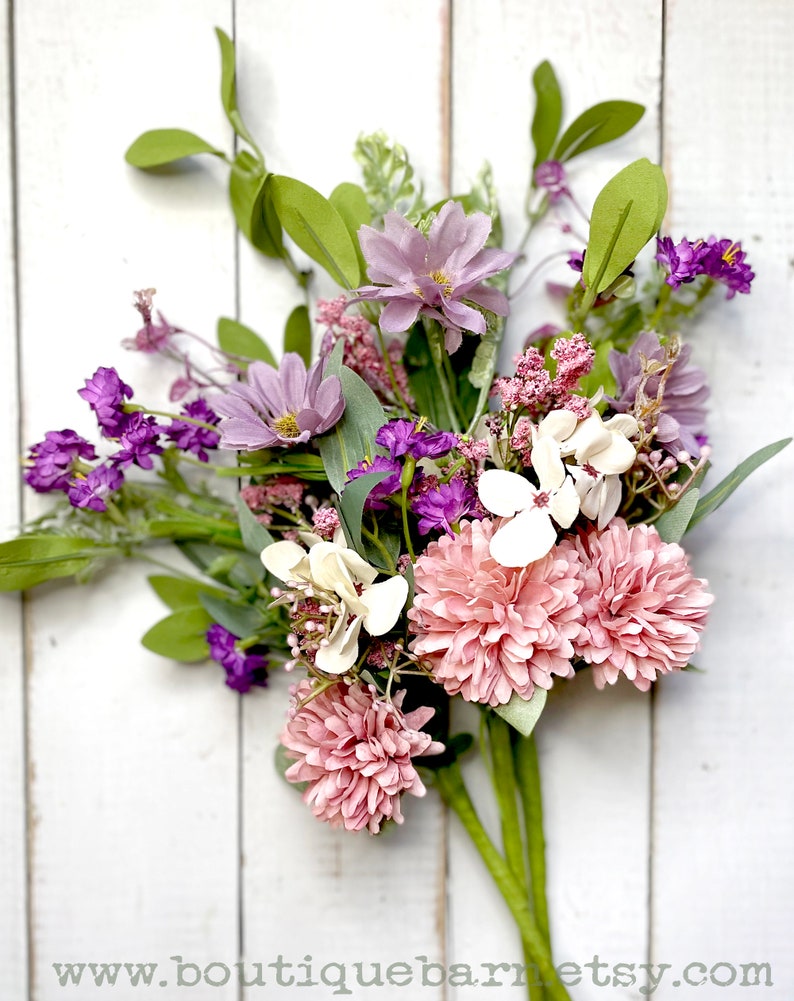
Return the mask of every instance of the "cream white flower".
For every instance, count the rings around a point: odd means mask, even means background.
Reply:
[[[266,568],[289,587],[299,590],[310,589],[322,603],[332,606],[336,619],[331,633],[324,638],[315,657],[316,668],[330,674],[343,674],[355,664],[358,656],[358,641],[361,628],[373,636],[383,635],[395,625],[408,596],[408,582],[399,574],[379,583],[374,583],[379,572],[354,551],[341,542],[341,535],[337,535],[332,543],[307,533],[301,537],[309,544],[308,551],[296,543],[286,540],[273,543],[262,551],[261,558]]]

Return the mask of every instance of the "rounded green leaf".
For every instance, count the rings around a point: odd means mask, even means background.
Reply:
[[[208,154],[223,157],[223,152],[189,131],[178,129],[158,129],[145,132],[132,143],[124,157],[130,165],[142,169],[148,169],[166,165],[188,157],[200,154]]]
[[[553,153],[554,158],[561,161],[567,161],[581,153],[612,141],[627,133],[644,115],[644,106],[634,102],[622,101],[608,101],[597,104],[583,112],[565,131],[555,147]]]
[[[220,348],[229,354],[245,359],[263,361],[272,366],[277,367],[272,351],[259,335],[243,324],[231,318],[222,317],[218,319],[217,330],[217,337]]]
[[[208,655],[208,646],[206,640],[206,631],[214,621],[202,606],[181,608],[154,625],[144,636],[141,641],[145,648],[164,657],[181,662],[195,662],[205,659]]]
[[[311,325],[308,308],[304,305],[298,305],[292,311],[287,319],[284,332],[283,345],[285,353],[292,352],[297,353],[308,367],[311,363],[312,343],[312,336]]]
[[[562,97],[557,79],[551,64],[544,60],[535,70],[533,76],[533,86],[536,97],[536,104],[531,129],[531,136],[536,153],[533,166],[537,167],[539,163],[548,159],[558,134],[562,118]]]
[[[281,226],[272,203],[268,180],[261,164],[248,151],[242,151],[236,157],[229,179],[229,198],[238,228],[254,247],[266,256],[279,259],[284,256],[283,236]]]

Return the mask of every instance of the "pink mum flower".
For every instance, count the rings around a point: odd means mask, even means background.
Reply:
[[[460,534],[433,542],[415,564],[415,601],[407,615],[417,636],[410,645],[414,653],[431,664],[436,678],[450,694],[494,706],[508,702],[514,692],[529,700],[536,686],[550,689],[554,676],[572,677],[573,642],[581,631],[582,612],[577,596],[582,587],[576,552],[557,548],[529,565],[517,568],[500,565],[490,554],[489,545],[500,522],[488,520],[461,523]]]
[[[704,628],[713,596],[705,590],[707,581],[693,577],[687,555],[680,545],[663,542],[655,527],[642,524],[628,527],[623,519],[614,519],[604,531],[591,530],[573,539],[562,540],[558,548],[579,559],[583,587],[579,600],[584,611],[585,629],[574,642],[576,653],[592,666],[595,685],[602,690],[607,683],[614,684],[621,672],[642,691],[647,691],[657,676],[685,667],[699,646],[698,636]]]
[[[406,714],[400,710],[405,692],[399,693],[389,702],[381,698],[374,687],[359,683],[334,685],[300,708],[294,708],[311,693],[312,683],[305,679],[294,688],[290,717],[280,738],[290,758],[296,759],[285,774],[289,782],[309,784],[302,795],[316,817],[334,826],[356,831],[366,828],[375,835],[387,819],[402,824],[401,795],[406,792],[422,797],[426,790],[412,762],[413,757],[441,753],[445,746],[419,730],[434,714],[433,708],[421,707]]]

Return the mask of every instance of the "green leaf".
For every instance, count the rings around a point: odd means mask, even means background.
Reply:
[[[547,691],[536,686],[532,696],[528,701],[515,693],[506,704],[494,707],[494,711],[525,737],[530,736],[545,706],[547,698]]]
[[[243,359],[263,361],[272,366],[278,367],[272,352],[266,343],[251,329],[233,318],[222,317],[218,319],[217,330],[217,338],[220,348],[225,352]]]
[[[206,659],[208,655],[208,647],[205,636],[206,632],[213,620],[203,607],[195,606],[180,609],[155,624],[142,638],[142,645],[147,649],[164,657],[181,662],[195,662]]]
[[[536,153],[533,165],[533,169],[549,158],[560,128],[562,117],[562,97],[557,79],[551,64],[547,61],[542,61],[535,70],[532,80],[536,98],[535,110],[531,127],[531,136]]]
[[[620,137],[629,131],[644,115],[644,106],[633,102],[621,101],[607,101],[595,105],[583,112],[565,131],[554,148],[553,157],[561,161],[567,161],[585,151],[607,143]]]
[[[607,288],[632,262],[640,251],[657,231],[666,210],[667,198],[667,186],[661,168],[642,158],[628,165],[608,182],[598,196],[593,207],[588,244],[584,262],[583,279],[589,291],[597,294]]]
[[[221,29],[216,27],[216,34],[219,42],[221,55],[221,101],[228,120],[237,134],[256,149],[254,141],[243,122],[238,109],[236,94],[236,65],[234,44],[227,34]]]
[[[667,510],[654,522],[654,526],[665,543],[675,543],[679,542],[687,530],[699,499],[699,492],[696,487],[691,487],[673,506]]]
[[[274,754],[274,760],[277,773],[291,788],[300,793],[302,793],[308,786],[309,782],[296,783],[290,782],[285,776],[286,771],[291,765],[295,763],[295,759],[287,756],[287,750],[280,742],[276,747]]]
[[[269,179],[272,175],[266,174],[261,164],[248,151],[242,151],[236,157],[229,178],[229,198],[238,228],[254,247],[266,256],[272,258],[283,258],[285,254],[281,224],[275,211],[269,185]]]
[[[476,388],[490,387],[493,378],[497,355],[499,350],[499,340],[494,336],[487,333],[480,338],[476,348],[471,368],[468,373],[468,381]]]
[[[150,575],[147,580],[159,598],[172,610],[176,610],[200,605],[200,594],[212,594],[218,597],[224,597],[226,592],[197,580],[167,575]]]
[[[358,185],[344,181],[332,191],[329,197],[330,202],[338,212],[346,226],[357,252],[360,273],[366,273],[367,265],[360,247],[358,236],[358,231],[362,225],[369,225],[372,220],[372,212],[364,190]]]
[[[272,175],[269,184],[276,212],[284,228],[300,249],[322,266],[337,283],[348,290],[359,285],[360,272],[356,247],[340,214],[328,200],[308,185],[289,177]]]
[[[335,347],[326,366],[326,375],[337,374],[341,380],[343,393],[346,403],[345,411],[339,422],[327,433],[317,439],[317,445],[332,489],[341,496],[347,477],[347,472],[366,458],[372,459],[376,452],[375,434],[386,421],[384,410],[374,393],[361,378],[341,363],[343,346],[341,340]]]
[[[0,591],[24,590],[51,579],[71,576],[86,570],[102,550],[90,539],[49,535],[36,536],[31,534],[0,544]]]
[[[609,365],[609,355],[615,346],[611,340],[605,340],[595,345],[595,358],[591,371],[579,381],[580,393],[589,398],[594,396],[601,387],[605,395],[614,395],[616,388],[616,381]]]
[[[238,518],[241,536],[245,549],[258,558],[263,550],[275,541],[269,531],[255,517],[242,497],[238,496],[237,501]]]
[[[238,638],[246,638],[255,632],[262,624],[262,617],[258,609],[247,603],[234,602],[208,594],[199,595],[201,605],[211,618]]]
[[[693,514],[689,527],[691,528],[721,506],[745,479],[755,470],[770,459],[784,448],[791,442],[793,438],[785,438],[764,447],[755,452],[742,462],[712,490],[701,498]]]
[[[368,558],[368,551],[363,544],[361,534],[361,527],[364,505],[367,498],[376,485],[392,474],[390,471],[378,471],[363,474],[352,481],[345,486],[340,496],[338,510],[348,544],[364,557]]]
[[[200,154],[208,154],[223,157],[224,153],[191,132],[179,129],[158,129],[145,132],[132,143],[125,154],[125,159],[130,165],[142,169],[148,169],[163,166],[188,157]]]
[[[284,352],[296,352],[308,367],[311,363],[312,347],[312,332],[308,308],[304,305],[298,305],[291,312],[286,322],[284,333]]]

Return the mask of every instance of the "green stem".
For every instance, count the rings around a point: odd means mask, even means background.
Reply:
[[[384,558],[386,562],[388,570],[392,572],[396,572],[396,567],[394,561],[385,546],[376,533],[372,532],[362,524],[361,529],[362,535],[376,547]]]
[[[516,779],[523,810],[527,847],[527,858],[530,876],[530,885],[536,921],[546,944],[550,948],[549,922],[546,889],[545,839],[543,829],[541,783],[535,739],[532,735],[527,738],[520,737],[513,747]]]
[[[459,433],[461,429],[453,403],[451,393],[451,389],[444,370],[443,357],[446,350],[444,344],[443,333],[437,325],[430,322],[425,326],[428,343],[447,415],[449,430]]]
[[[529,907],[525,886],[518,882],[508,864],[493,844],[481,823],[464,783],[458,763],[453,764],[434,773],[435,783],[444,801],[457,815],[482,858],[513,917],[527,951],[545,984],[547,998],[551,1001],[571,1001],[569,994],[558,978],[547,946]]]
[[[412,411],[399,388],[394,371],[391,358],[388,352],[380,326],[376,322],[374,325],[378,337],[381,354],[385,364],[392,391],[398,403],[409,418],[412,416]]]

